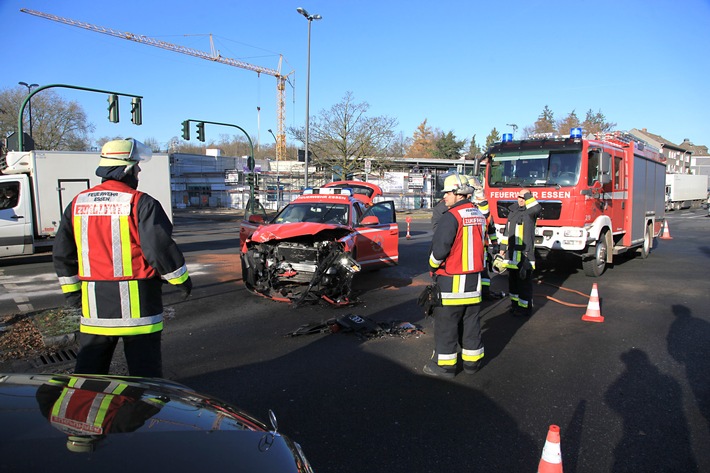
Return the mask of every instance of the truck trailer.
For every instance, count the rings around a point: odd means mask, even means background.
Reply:
[[[12,152],[7,154],[0,178],[0,195],[10,196],[0,206],[0,257],[26,255],[44,251],[50,251],[64,210],[78,193],[99,184],[102,180],[95,174],[100,158],[99,152],[36,151]],[[154,154],[149,161],[141,163],[138,190],[148,193],[160,202],[168,217],[172,220],[169,158],[167,154]]]
[[[675,173],[673,174],[666,174],[666,185],[665,189],[666,195],[666,211],[677,210],[688,208],[699,208],[701,204],[705,202],[708,196],[708,175],[701,175],[681,174]]]
[[[575,128],[569,138],[549,137],[513,141],[510,135],[490,147],[485,156],[486,166],[485,191],[497,229],[501,232],[507,219],[509,208],[522,188],[529,188],[542,207],[535,231],[535,250],[543,258],[554,252],[563,252],[581,257],[584,273],[592,277],[599,277],[613,260],[614,255],[631,250],[639,250],[643,259],[648,256],[664,222],[664,205],[665,167],[658,150],[624,132],[614,132],[602,136],[582,137],[581,129]]]

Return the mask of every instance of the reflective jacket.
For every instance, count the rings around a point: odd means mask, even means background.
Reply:
[[[514,202],[509,208],[508,219],[503,230],[503,235],[501,239],[501,248],[506,251],[507,261],[508,259],[507,267],[514,269],[520,268],[520,264],[525,261],[529,262],[532,269],[535,269],[535,228],[537,218],[541,211],[541,206],[533,196],[527,200],[524,207]]]
[[[119,181],[108,180],[98,186],[78,194],[65,211],[56,237],[53,256],[55,268],[64,294],[81,291],[82,307],[81,332],[112,336],[145,334],[160,331],[163,327],[162,284],[161,277],[171,284],[180,284],[189,277],[183,256],[172,239],[172,224],[157,200]]]
[[[481,284],[480,273],[484,268],[485,245],[487,224],[484,216],[468,199],[455,203],[441,218],[432,242],[432,249],[429,260],[430,268],[434,273],[441,292],[442,305],[469,305],[481,302]]]

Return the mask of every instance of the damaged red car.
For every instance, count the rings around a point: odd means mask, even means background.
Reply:
[[[393,201],[373,202],[374,198],[383,194],[379,187],[369,183],[340,181],[315,189],[308,189],[281,210],[268,223],[263,215],[248,215],[240,229],[242,275],[245,285],[251,292],[277,300],[298,304],[323,300],[336,305],[346,305],[355,301],[351,298],[353,277],[362,270],[374,269],[397,264],[399,231]]]

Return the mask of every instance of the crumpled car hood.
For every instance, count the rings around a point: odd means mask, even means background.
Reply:
[[[308,235],[313,235],[325,231],[339,230],[343,233],[340,237],[350,234],[353,230],[346,226],[334,224],[326,224],[310,222],[302,222],[300,223],[270,224],[260,228],[255,231],[250,238],[251,241],[261,243],[274,240],[283,240]]]

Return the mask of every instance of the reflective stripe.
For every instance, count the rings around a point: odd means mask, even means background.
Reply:
[[[189,276],[187,269],[187,267],[184,263],[180,268],[170,273],[164,275],[161,277],[171,284],[175,285],[183,283]]]
[[[429,262],[431,266],[437,268],[440,266],[443,261],[444,260],[439,260],[434,257],[433,253],[431,253],[430,257]]]
[[[479,360],[484,357],[484,347],[476,350],[470,350],[462,349],[462,357],[463,361],[474,362]]]
[[[123,276],[129,277],[133,275],[131,248],[130,236],[129,217],[126,216],[119,217],[120,225],[120,242],[123,265]]]
[[[80,282],[78,275],[74,275],[76,276],[64,277],[58,277],[59,283],[61,285],[71,285],[76,284]]]
[[[96,335],[116,336],[133,335],[140,335],[158,332],[163,330],[163,321],[153,324],[129,326],[112,326],[106,327],[98,325],[89,325],[84,321],[87,319],[82,319],[81,332]],[[137,321],[147,319],[162,318],[162,313],[158,316],[150,317],[144,317],[140,319],[131,319]],[[92,319],[92,322],[96,320],[106,321],[110,319]]]
[[[457,352],[452,354],[437,354],[437,364],[440,366],[452,366],[456,365],[457,361]]]
[[[88,252],[89,248],[88,241],[88,234],[87,230],[88,218],[87,216],[74,215],[74,227],[75,239],[77,247],[79,274],[82,277],[91,277],[91,270]]]
[[[132,280],[128,281],[130,310],[132,318],[141,318],[140,301],[139,292],[138,281]]]
[[[529,304],[528,301],[522,299],[518,299],[518,305],[523,308],[528,308]]]

